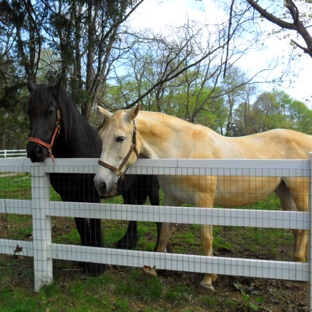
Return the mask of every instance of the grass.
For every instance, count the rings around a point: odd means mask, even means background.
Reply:
[[[0,255],[0,311],[8,312],[19,311],[44,312],[69,311],[165,311],[253,311],[257,309],[268,307],[268,282],[266,281],[261,294],[247,290],[238,283],[243,280],[238,277],[219,277],[218,291],[212,295],[198,294],[196,288],[203,274],[171,272],[160,273],[156,279],[143,279],[140,269],[125,267],[109,267],[107,272],[99,277],[85,276],[77,263],[65,261],[53,261],[53,267],[54,281],[51,285],[42,287],[38,293],[34,293],[33,258]],[[220,256],[243,257],[284,260],[289,261],[292,255],[293,236],[290,230],[228,227],[214,226],[214,250],[216,255]],[[170,240],[176,253],[202,254],[198,225],[178,224]],[[29,239],[32,232],[32,221],[30,216],[3,214],[0,217],[0,238],[17,239]],[[4,178],[0,179],[0,198],[31,199],[30,185],[31,181],[29,176],[24,176]],[[52,218],[53,230],[53,242],[69,244],[79,244],[80,240],[72,218]],[[114,243],[123,236],[128,223],[124,221],[103,220],[104,246],[114,247]],[[140,222],[138,228],[140,236],[140,241],[137,249],[150,251],[154,250],[156,242],[156,223]],[[253,209],[279,209],[279,202],[274,195],[269,198],[252,206]],[[103,201],[114,203],[122,203],[121,197]],[[59,196],[51,188],[51,198],[59,201]],[[281,284],[277,284],[277,293],[282,295]],[[270,291],[275,288],[270,283]],[[234,283],[241,286],[234,287]]]
[[[99,277],[87,277],[81,278],[81,273],[77,273],[69,271],[68,273],[57,272],[54,283],[48,286],[42,287],[39,293],[34,293],[31,288],[23,287],[17,285],[17,279],[20,272],[10,272],[11,287],[5,287],[1,286],[0,297],[0,303],[1,311],[74,311],[159,311],[165,308],[176,311],[204,311],[207,304],[214,306],[220,305],[220,299],[208,299],[203,296],[197,296],[191,288],[183,284],[177,284],[172,291],[168,291],[160,278],[142,281],[140,278],[140,272],[135,269],[123,268],[123,271],[117,275],[111,270]],[[30,283],[32,277],[28,276],[23,276],[23,284]],[[13,261],[21,262],[20,258]],[[29,258],[22,262],[29,262]],[[12,267],[12,263],[7,265]],[[178,304],[180,301],[183,305]]]

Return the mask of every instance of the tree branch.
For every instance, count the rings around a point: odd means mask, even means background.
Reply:
[[[248,3],[262,16],[266,19],[282,28],[291,29],[289,30],[294,30],[296,29],[294,25],[294,24],[289,23],[282,20],[271,14],[264,9],[255,1],[251,0],[247,0]]]
[[[282,20],[271,14],[261,7],[256,1],[252,0],[247,0],[248,3],[265,18],[271,22],[285,29],[294,30],[299,34],[306,43],[307,47],[305,48],[296,43],[292,40],[295,45],[301,49],[311,57],[312,57],[312,38],[307,29],[299,18],[299,12],[297,7],[292,0],[285,0],[285,6],[290,13],[293,19],[293,23],[289,23]]]

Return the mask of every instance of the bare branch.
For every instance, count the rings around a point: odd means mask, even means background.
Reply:
[[[271,14],[261,7],[256,1],[252,0],[247,0],[248,3],[266,19],[276,25],[282,28],[296,31],[306,43],[307,47],[303,47],[292,40],[295,45],[300,48],[312,58],[312,38],[307,29],[302,22],[299,17],[299,12],[297,7],[292,0],[285,0],[285,6],[291,14],[294,23],[289,23],[282,20]]]

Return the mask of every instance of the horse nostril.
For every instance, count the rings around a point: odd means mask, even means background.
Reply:
[[[35,152],[37,156],[41,156],[43,149],[42,151],[42,147],[38,146],[37,148],[36,146]]]
[[[106,190],[106,184],[107,183],[103,182],[101,184],[101,190],[104,194]]]

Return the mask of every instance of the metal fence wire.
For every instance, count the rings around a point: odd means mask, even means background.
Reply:
[[[311,291],[312,287],[311,253],[310,242],[308,250],[308,262],[292,262],[292,248],[283,249],[280,238],[277,240],[278,248],[271,254],[273,258],[261,257],[261,250],[270,247],[256,244],[255,249],[241,254],[238,247],[236,255],[226,256],[226,242],[222,238],[230,228],[237,241],[242,240],[242,246],[247,243],[241,237],[243,229],[255,228],[259,231],[273,231],[279,229],[292,238],[292,230],[307,230],[311,243],[311,209],[307,212],[255,209],[218,208],[210,209],[185,205],[180,207],[172,206],[132,205],[125,205],[121,203],[83,203],[63,202],[58,198],[52,198],[49,174],[66,173],[95,174],[97,170],[97,159],[57,159],[54,164],[50,159],[40,164],[32,164],[28,158],[16,158],[14,159],[0,159],[0,218],[6,221],[9,214],[30,216],[30,229],[23,239],[17,238],[13,229],[10,236],[4,235],[5,231],[0,231],[0,254],[33,257],[34,263],[34,288],[37,293],[42,286],[53,282],[53,259],[67,260],[81,262],[104,263],[109,265],[126,266],[142,268],[143,266],[165,270],[204,273],[210,272],[216,274],[299,281],[307,281],[308,297],[308,306],[312,307]],[[177,224],[179,228],[190,224],[194,233],[199,231],[197,225],[209,223],[214,226],[217,233],[213,239],[221,244],[214,256],[203,256],[191,247],[187,253],[164,253],[136,250],[119,250],[108,244],[102,248],[67,244],[54,238],[53,229],[53,218],[69,218],[67,217],[113,220],[134,220],[148,222],[167,222]],[[180,175],[200,178],[200,176],[217,176],[242,178],[246,176],[259,177],[297,177],[309,179],[311,188],[311,160],[222,160],[200,159],[193,160],[179,159],[163,159],[159,160],[139,159],[135,165],[128,170],[126,174],[148,174],[160,176],[173,175]],[[8,193],[1,181],[6,176],[14,177],[13,181],[30,180],[31,188],[24,192],[24,198],[16,198],[13,185]],[[199,246],[199,233],[189,238]],[[309,195],[309,204],[311,207],[311,199]]]

